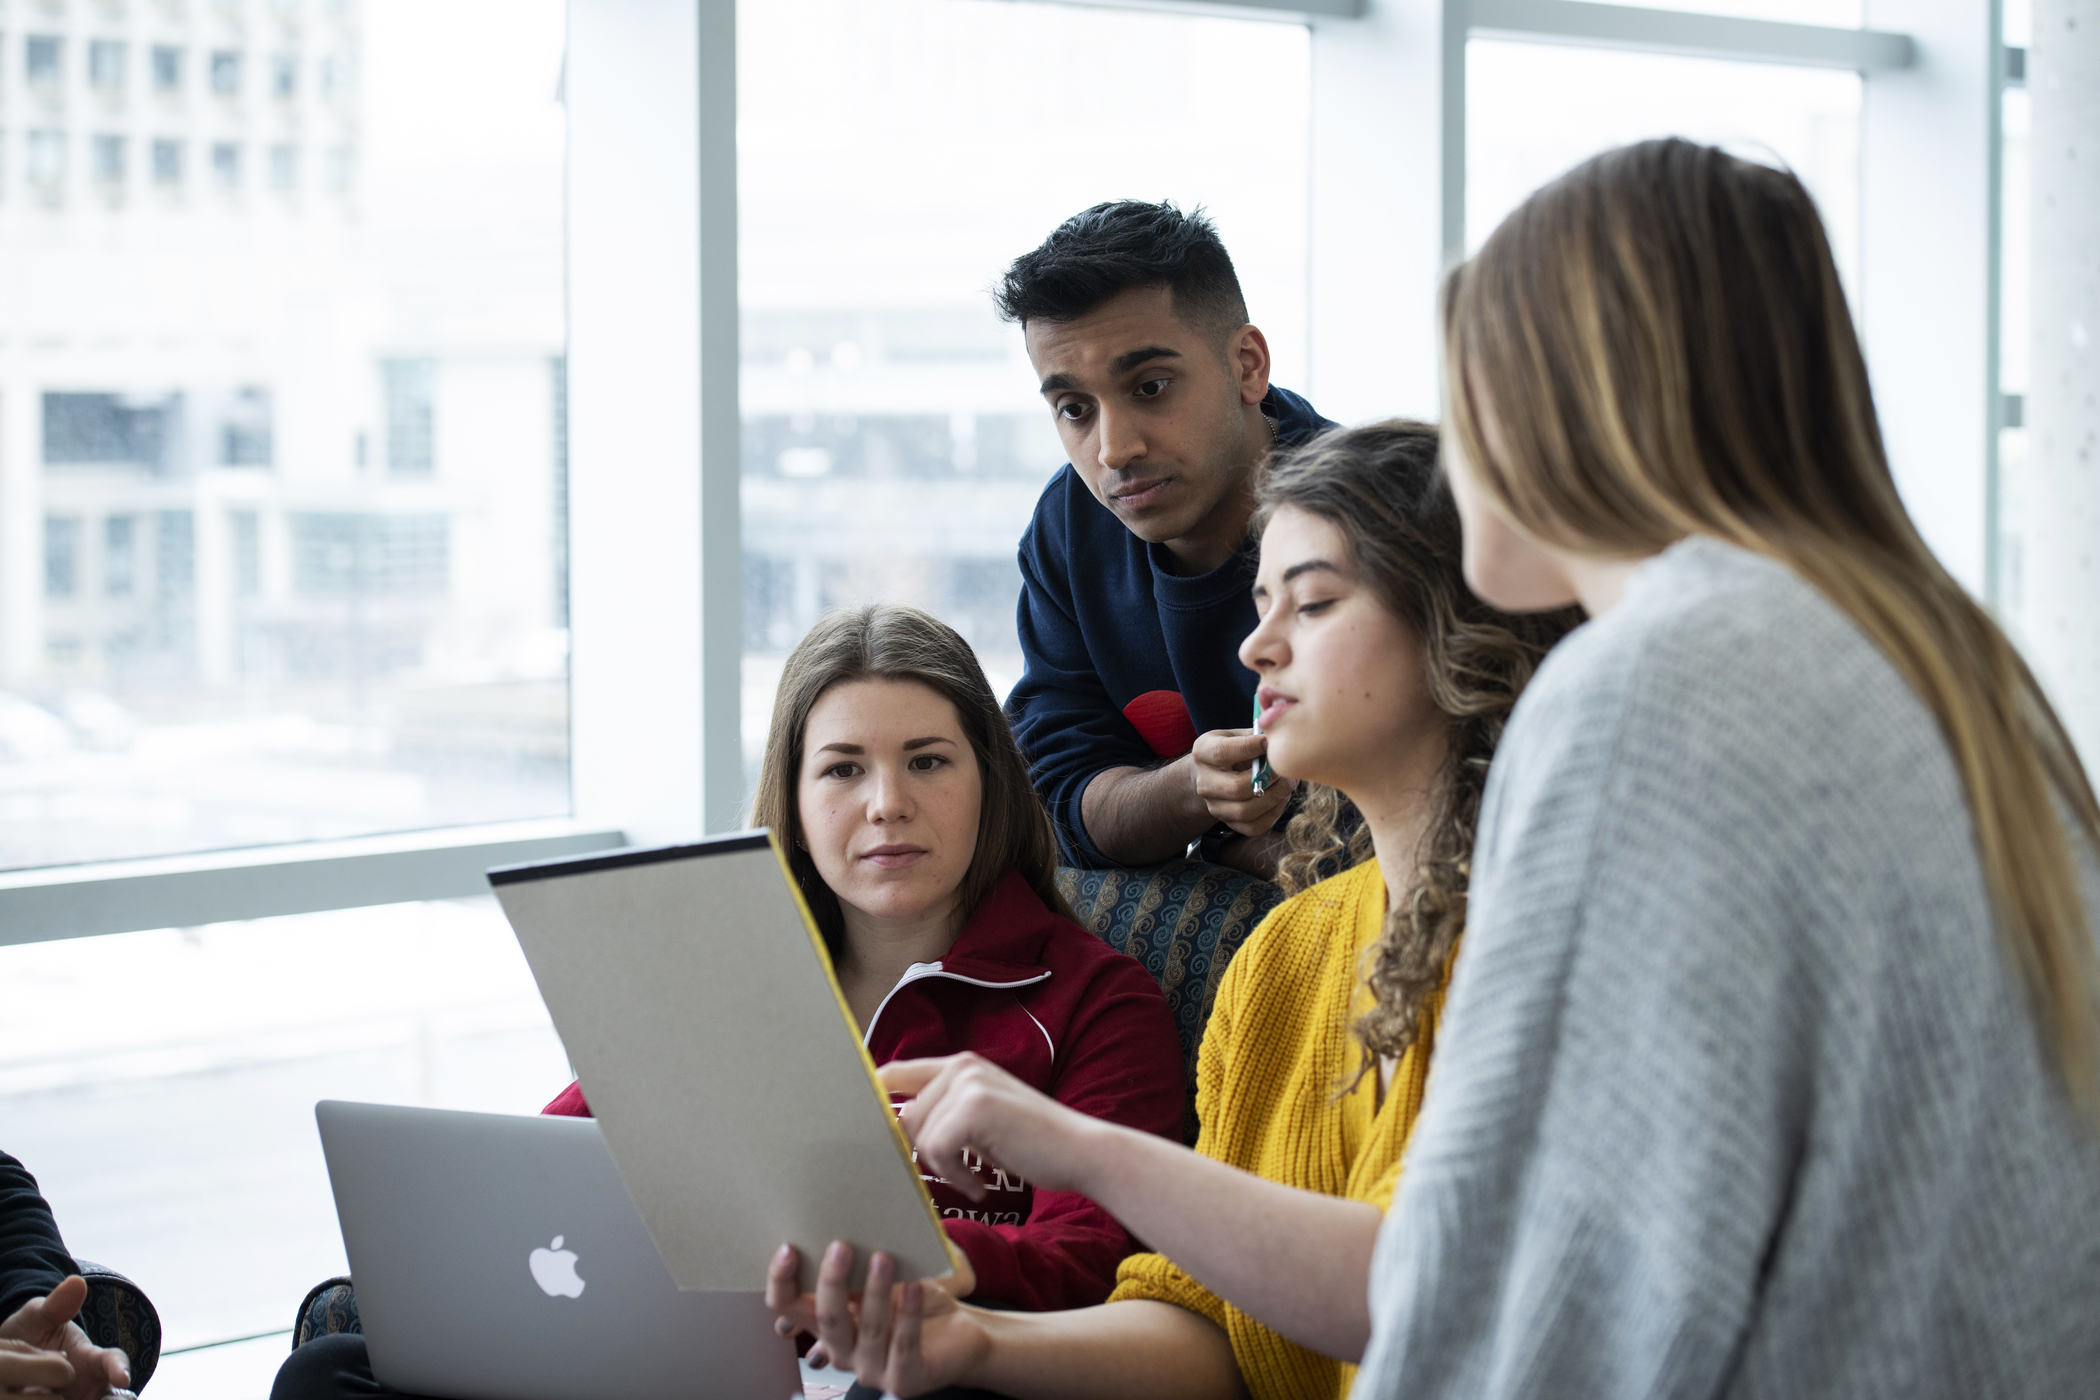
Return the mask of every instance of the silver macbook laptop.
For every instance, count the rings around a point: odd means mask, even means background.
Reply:
[[[457,1400],[665,1400],[787,1400],[802,1393],[797,1359],[757,1294],[680,1292],[665,1269],[592,1119],[497,1115],[322,1101],[316,1111],[373,1372],[379,1381],[405,1393]]]

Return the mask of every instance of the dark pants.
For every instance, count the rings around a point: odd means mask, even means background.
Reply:
[[[415,1400],[376,1381],[369,1364],[364,1337],[358,1333],[336,1333],[317,1337],[294,1350],[278,1372],[271,1393],[271,1400]]]

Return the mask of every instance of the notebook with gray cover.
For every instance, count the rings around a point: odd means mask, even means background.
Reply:
[[[945,1234],[838,986],[823,941],[770,835],[762,830],[675,847],[640,849],[499,868],[488,875],[523,949],[619,1172],[672,1278],[685,1290],[762,1291],[769,1260],[783,1241],[799,1247],[806,1289],[828,1242],[841,1238],[856,1246],[855,1287],[873,1250],[892,1253],[901,1278],[944,1277],[953,1272]]]
[[[373,1374],[401,1393],[459,1400],[658,1400],[786,1400],[802,1391],[792,1344],[776,1334],[762,1298],[747,1294],[680,1292],[665,1271],[593,1122],[579,1118],[511,1116],[324,1101],[315,1107]]]

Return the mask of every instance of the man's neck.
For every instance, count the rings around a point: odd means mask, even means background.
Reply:
[[[1162,549],[1166,552],[1168,572],[1180,577],[1194,577],[1209,573],[1225,563],[1245,543],[1254,506],[1253,492],[1250,486],[1234,493],[1206,518],[1195,532],[1177,539],[1163,542]]]

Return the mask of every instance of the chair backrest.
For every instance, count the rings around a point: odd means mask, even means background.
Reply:
[[[110,1268],[76,1257],[75,1262],[89,1289],[75,1322],[96,1346],[121,1348],[128,1357],[132,1392],[142,1389],[156,1370],[161,1351],[162,1330],[157,1311],[149,1297],[132,1280]]]
[[[1198,1051],[1224,970],[1244,939],[1285,896],[1278,886],[1230,868],[1184,859],[1146,868],[1085,870],[1061,866],[1056,883],[1084,927],[1142,963],[1160,983],[1173,1016],[1187,1071],[1191,1107],[1185,1125],[1185,1137],[1193,1143],[1196,1127],[1193,1106]]]

